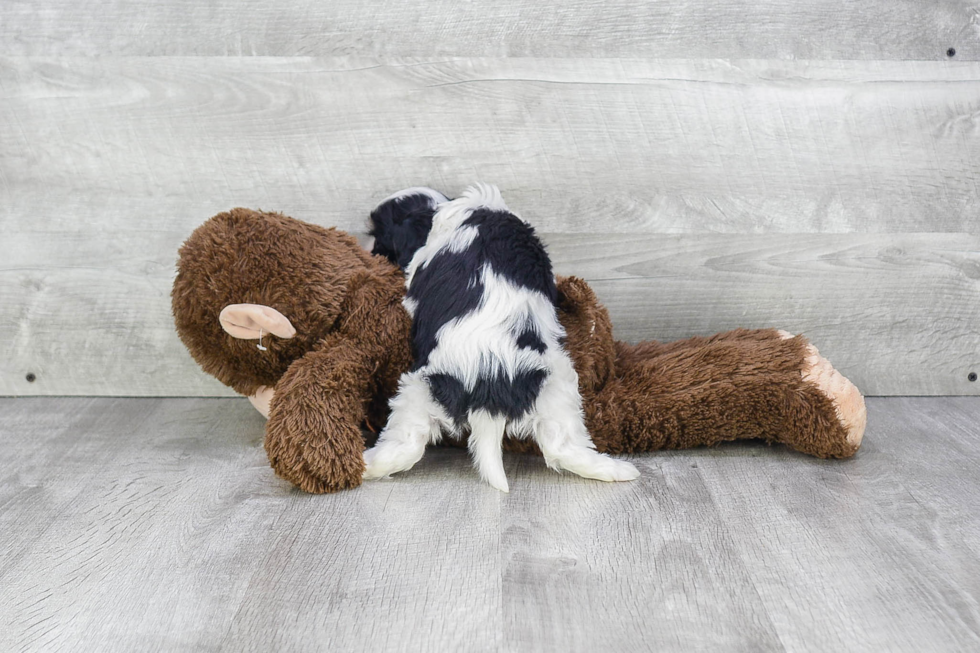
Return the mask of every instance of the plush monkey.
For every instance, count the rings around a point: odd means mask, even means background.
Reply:
[[[352,236],[277,214],[239,208],[213,217],[197,229],[180,249],[171,302],[178,334],[202,369],[246,397],[268,418],[264,445],[275,473],[307,492],[322,493],[357,487],[363,479],[364,427],[374,431],[385,424],[387,402],[412,360],[409,335],[411,320],[402,306],[404,276],[390,260],[364,250]],[[762,439],[820,457],[849,457],[859,449],[867,416],[862,394],[802,337],[771,329],[734,331],[668,343],[648,342],[632,345],[614,340],[609,315],[586,282],[574,277],[558,278],[558,313],[567,333],[566,345],[577,370],[589,430],[598,451],[616,454],[711,445],[736,439]],[[507,441],[506,449],[534,452],[526,441]]]

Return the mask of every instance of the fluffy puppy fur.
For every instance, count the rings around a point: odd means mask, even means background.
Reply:
[[[369,235],[374,239],[370,253],[383,256],[403,270],[407,268],[415,252],[424,245],[432,226],[433,217],[439,204],[447,202],[448,198],[431,188],[413,187],[398,192],[388,197],[370,214],[369,225]]]
[[[633,480],[639,473],[631,464],[597,453],[585,426],[578,376],[563,346],[565,334],[556,311],[557,292],[550,259],[532,227],[508,210],[497,189],[486,184],[469,188],[460,199],[435,204],[438,194],[419,188],[395,195],[375,211],[382,228],[376,228],[392,261],[405,257],[397,248],[411,245],[421,228],[410,228],[414,218],[403,213],[413,207],[436,208],[425,244],[412,255],[406,271],[407,292],[403,304],[413,320],[410,334],[415,364],[400,378],[398,394],[390,400],[391,414],[376,446],[365,453],[365,478],[376,478],[409,469],[422,457],[426,444],[437,442],[444,431],[460,437],[469,429],[468,446],[480,474],[493,488],[509,491],[500,449],[505,433],[517,438],[533,438],[550,467],[605,481]],[[389,239],[393,233],[412,235]]]

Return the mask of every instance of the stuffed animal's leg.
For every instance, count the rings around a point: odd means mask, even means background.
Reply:
[[[586,404],[587,423],[598,450],[610,452],[641,451],[709,445],[730,440],[755,438],[783,443],[802,452],[821,457],[846,457],[854,454],[860,445],[865,419],[863,398],[854,386],[830,366],[802,336],[793,337],[771,330],[740,330],[651,347],[633,346],[617,343],[617,374]]]
[[[398,392],[390,402],[391,414],[374,447],[364,452],[365,471],[363,475],[364,479],[375,479],[411,469],[422,457],[427,444],[438,440],[440,435],[439,408],[432,399],[427,380],[417,373],[406,373],[400,379]]]
[[[509,492],[509,487],[503,467],[502,454],[502,443],[507,420],[501,416],[494,417],[482,410],[476,410],[469,413],[469,422],[471,431],[468,441],[468,448],[483,479],[494,488],[503,492]]]
[[[855,385],[832,366],[829,360],[820,355],[816,347],[808,342],[805,347],[805,362],[801,374],[805,383],[815,387],[829,398],[837,416],[846,433],[846,441],[856,450],[862,442],[867,420],[866,408],[863,396]],[[780,336],[785,340],[797,338],[787,331],[779,331]]]
[[[536,405],[539,417],[533,434],[548,466],[556,470],[566,470],[580,476],[609,482],[634,480],[640,476],[638,470],[629,462],[612,458],[596,451],[585,425],[578,388],[578,379],[570,360],[564,352],[557,352],[553,359],[552,373],[543,386]]]

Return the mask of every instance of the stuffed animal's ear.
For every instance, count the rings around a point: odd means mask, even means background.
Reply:
[[[243,339],[258,339],[263,335],[271,334],[286,339],[296,336],[296,331],[288,319],[274,308],[257,304],[234,304],[224,307],[219,316],[219,321],[224,331],[236,338]]]

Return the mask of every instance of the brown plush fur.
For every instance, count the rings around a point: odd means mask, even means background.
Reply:
[[[364,444],[360,427],[366,421],[376,427],[384,423],[387,399],[396,391],[398,378],[410,366],[409,317],[400,304],[405,287],[402,273],[384,259],[367,254],[351,236],[276,214],[239,209],[217,215],[196,230],[181,249],[172,300],[177,332],[201,368],[242,394],[252,394],[260,386],[275,386],[264,444],[275,472],[306,491],[320,493],[355,487],[361,483]],[[647,342],[634,346],[614,341],[608,314],[585,281],[573,277],[559,279],[559,315],[568,333],[567,347],[578,371],[589,430],[600,452],[619,453],[709,445],[728,440],[762,438],[820,457],[850,457],[859,445],[851,444],[831,398],[803,378],[808,343],[801,337],[785,339],[775,330],[741,330],[666,344]],[[224,306],[238,303],[254,303],[274,307],[289,319],[298,332],[294,339],[267,338],[268,351],[258,351],[255,341],[235,339],[223,331],[217,317]],[[533,452],[531,443],[508,441],[507,449]]]

